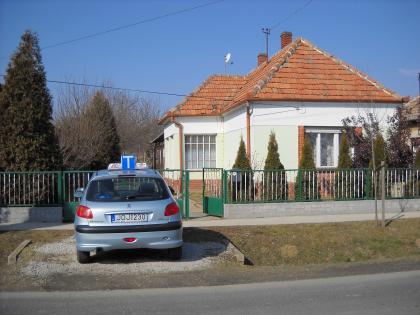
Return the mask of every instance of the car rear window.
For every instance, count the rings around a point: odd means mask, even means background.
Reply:
[[[131,200],[137,201],[142,200],[146,201],[167,199],[169,196],[166,187],[166,185],[162,179],[150,177],[118,177],[114,178],[95,179],[89,184],[86,197],[88,201],[103,202],[111,202]]]

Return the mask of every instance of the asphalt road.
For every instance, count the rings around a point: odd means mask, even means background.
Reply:
[[[236,314],[349,314],[420,314],[420,270],[394,273],[332,278],[222,286],[190,288],[104,291],[62,292],[46,292],[0,293],[0,314],[111,314],[115,315],[130,314]]]

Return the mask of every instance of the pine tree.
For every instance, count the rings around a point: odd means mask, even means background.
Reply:
[[[61,168],[61,156],[52,121],[52,112],[51,97],[46,84],[46,76],[41,57],[37,34],[27,30],[22,36],[17,50],[13,55],[6,71],[5,80],[0,97],[0,110],[1,114],[0,131],[0,167],[10,171],[47,170],[57,170]]]
[[[278,150],[278,144],[275,137],[275,133],[272,131],[269,136],[269,140],[267,150],[268,150],[267,157],[265,161],[264,170],[264,177],[262,193],[264,200],[282,200],[286,199],[287,193],[287,185],[286,172],[280,170],[284,170],[284,165],[280,162],[280,158]]]
[[[251,166],[250,162],[246,153],[245,144],[242,137],[241,136],[239,147],[237,153],[237,154],[234,165],[233,164],[233,169],[247,170],[251,170]]]
[[[412,164],[413,160],[413,154],[411,149],[409,145],[410,134],[410,130],[408,127],[408,122],[403,114],[401,109],[396,109],[394,115],[388,119],[389,128],[388,130],[387,149],[388,163],[390,167],[401,168],[405,168]]]
[[[386,162],[385,146],[385,142],[383,137],[381,133],[379,132],[375,138],[373,146],[374,153],[375,159],[375,168],[379,168],[381,164],[381,160]],[[373,159],[371,159],[369,165],[370,168],[374,167],[373,166]]]
[[[338,168],[344,169],[342,168],[351,168],[352,164],[352,162],[349,151],[350,149],[346,133],[343,133],[341,137],[339,152],[339,155]]]
[[[305,137],[304,144],[302,150],[302,156],[300,162],[300,168],[305,169],[314,169],[315,165],[313,155],[313,149],[310,141],[308,137]]]
[[[310,141],[308,137],[305,137],[303,146],[302,151],[302,156],[300,162],[300,171],[299,169],[300,176],[298,176],[297,185],[296,187],[300,193],[301,198],[302,200],[315,199],[318,194],[317,172],[312,170],[315,169],[315,165],[313,155],[313,149]]]
[[[230,177],[232,182],[228,185],[229,193],[232,201],[248,201],[253,199],[253,174],[250,162],[246,153],[245,144],[241,136],[239,147],[236,156],[235,162],[233,166],[235,176]]]
[[[360,185],[354,185],[355,182],[358,182],[359,173],[355,174],[351,170],[347,170],[352,167],[352,161],[350,155],[349,148],[350,150],[346,131],[341,136],[339,152],[338,168],[341,169],[336,172],[334,177],[335,183],[335,188],[334,192],[335,194],[335,198],[341,199],[346,198],[353,195],[354,187]]]
[[[96,147],[96,151],[97,153],[90,163],[90,169],[97,169],[106,168],[108,164],[119,160],[120,156],[120,147],[119,142],[120,142],[113,113],[109,102],[105,96],[100,90],[93,97],[89,105],[87,106],[85,116],[87,117],[86,122],[93,131],[89,132],[86,140],[92,142],[92,146]]]
[[[275,170],[284,169],[283,165],[280,161],[280,157],[278,151],[278,144],[275,137],[275,133],[272,131],[269,136],[268,149],[267,157],[265,161],[264,170]]]

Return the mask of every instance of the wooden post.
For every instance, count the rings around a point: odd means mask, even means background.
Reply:
[[[383,161],[381,161],[381,187],[382,211],[382,227],[385,227],[385,162]]]

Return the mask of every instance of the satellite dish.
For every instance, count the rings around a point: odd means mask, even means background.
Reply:
[[[227,53],[225,56],[225,63],[229,63],[231,59],[231,53]]]

